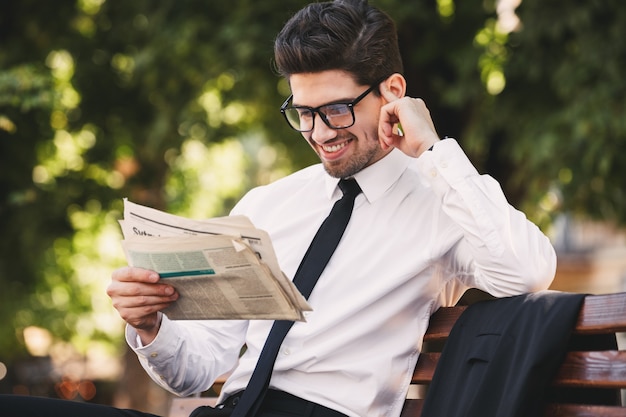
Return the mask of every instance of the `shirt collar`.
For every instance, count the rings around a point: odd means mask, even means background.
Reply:
[[[393,149],[390,153],[372,165],[365,168],[354,175],[366,198],[371,203],[378,199],[397,181],[410,163],[412,159],[397,149]],[[329,199],[332,199],[335,192],[341,193],[337,186],[340,179],[326,175],[325,183],[326,193]]]

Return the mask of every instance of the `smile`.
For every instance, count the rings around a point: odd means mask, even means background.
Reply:
[[[319,145],[324,151],[325,152],[329,153],[333,153],[337,152],[346,147],[349,142],[351,142],[351,138],[350,140],[343,142],[339,144],[327,145]]]

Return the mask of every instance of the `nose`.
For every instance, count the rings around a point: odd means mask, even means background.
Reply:
[[[336,137],[337,133],[336,129],[329,128],[319,114],[315,114],[314,128],[311,132],[310,138],[318,144],[322,144],[335,137]]]

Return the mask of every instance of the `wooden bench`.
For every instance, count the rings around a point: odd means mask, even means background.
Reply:
[[[569,351],[552,384],[564,390],[573,389],[626,389],[626,349],[612,351]],[[579,335],[614,334],[626,331],[626,293],[599,295],[590,295],[585,298],[574,332]],[[421,353],[412,378],[413,387],[425,387],[431,382],[440,354],[440,350],[448,336],[455,322],[467,306],[440,308],[431,318],[429,326],[424,338],[425,345],[439,345],[439,351],[425,351]],[[560,403],[552,403],[547,406],[544,417],[626,417],[626,407],[609,405]],[[203,402],[201,397],[174,399],[170,412],[170,417],[188,416],[190,411]],[[400,417],[420,417],[424,399],[407,399]]]
[[[626,350],[612,350],[610,351],[572,351],[568,352],[552,384],[563,390],[580,389],[585,390],[601,388],[612,389],[626,389]],[[614,334],[626,331],[626,293],[586,296],[573,333],[580,335]],[[552,403],[547,406],[544,417],[589,417],[602,416],[609,417],[626,416],[626,407],[606,405],[561,403]],[[455,322],[464,310],[465,306],[440,308],[432,317],[424,339],[425,345],[434,344],[442,346],[449,334]],[[441,353],[426,351],[421,353],[411,383],[418,386],[425,386],[431,382],[440,354]],[[420,417],[423,405],[423,399],[407,399],[400,417]]]

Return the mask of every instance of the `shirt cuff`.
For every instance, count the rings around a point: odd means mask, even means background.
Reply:
[[[478,175],[478,172],[455,139],[449,138],[436,143],[430,152],[424,152],[418,159],[418,168],[424,181],[428,183],[433,189],[437,195],[442,196],[451,188],[456,188],[469,177]]]
[[[131,348],[141,359],[145,359],[152,363],[164,361],[166,358],[175,356],[178,345],[178,336],[172,323],[165,315],[162,315],[161,322],[158,334],[152,342],[146,345],[143,345],[139,336],[135,329],[129,325],[126,326],[125,336],[128,344]]]

